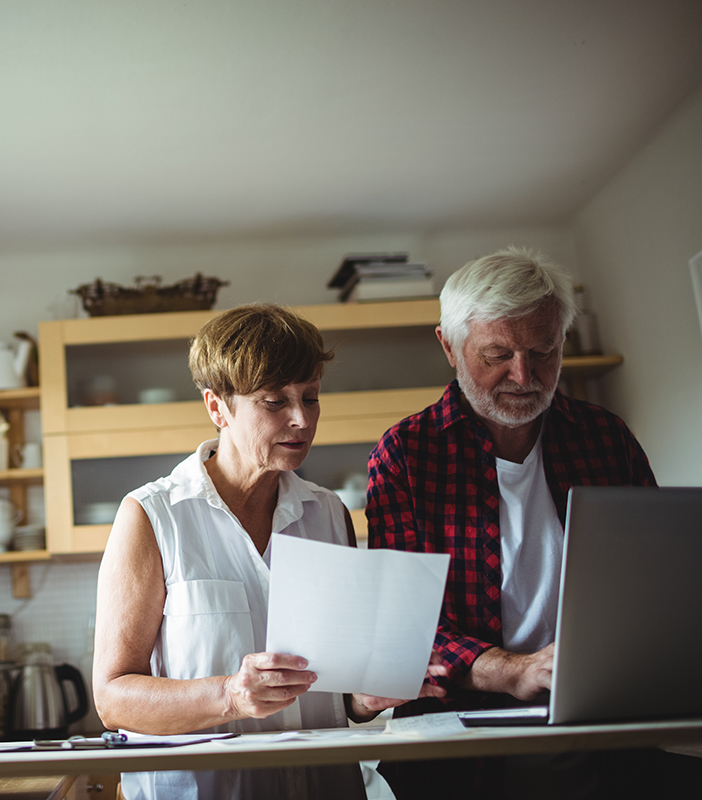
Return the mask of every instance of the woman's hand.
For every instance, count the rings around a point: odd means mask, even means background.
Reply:
[[[273,653],[246,654],[238,673],[227,678],[224,685],[225,697],[225,716],[236,719],[251,718],[264,718],[289,706],[301,695],[307,692],[317,678],[316,674],[306,669],[308,665],[306,660],[297,656]]]
[[[346,705],[348,716],[355,722],[362,722],[371,720],[383,710],[396,707],[409,702],[412,698],[405,699],[389,698],[369,695],[361,693],[355,693],[346,697],[347,701]],[[427,682],[431,676],[448,676],[449,668],[444,665],[436,651],[432,651],[429,664],[426,672],[424,682],[417,699],[428,697],[440,698],[446,696],[446,690],[440,686]]]

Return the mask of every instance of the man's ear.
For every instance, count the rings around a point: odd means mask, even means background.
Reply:
[[[449,342],[442,334],[441,326],[437,326],[435,330],[438,339],[444,351],[450,366],[455,369],[457,364],[453,349]]]

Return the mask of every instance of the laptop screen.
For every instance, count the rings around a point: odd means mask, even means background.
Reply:
[[[702,488],[575,487],[570,492],[559,602],[553,682],[550,703],[550,722],[625,721],[702,716],[702,682],[699,677],[702,660]]]

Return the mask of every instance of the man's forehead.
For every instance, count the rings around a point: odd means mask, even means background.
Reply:
[[[509,318],[487,321],[476,320],[471,323],[468,334],[468,339],[473,345],[481,348],[498,347],[512,347],[529,348],[539,345],[554,345],[561,339],[561,331],[559,321],[553,314],[538,313],[516,318]]]

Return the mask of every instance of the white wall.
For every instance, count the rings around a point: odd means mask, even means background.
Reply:
[[[587,275],[606,350],[623,353],[624,365],[601,382],[601,403],[623,416],[646,450],[660,485],[702,485],[702,340],[687,261],[702,249],[702,94],[700,90],[672,117],[658,135],[621,170],[575,219],[575,239],[580,266]]]
[[[294,305],[336,302],[336,293],[325,286],[345,254],[349,252],[408,251],[412,260],[428,262],[435,270],[438,287],[453,272],[469,260],[508,244],[522,244],[541,247],[555,257],[574,267],[574,248],[569,226],[534,227],[438,232],[390,232],[351,236],[288,237],[154,244],[120,244],[76,247],[72,249],[3,252],[0,243],[0,273],[2,280],[0,299],[0,341],[9,340],[15,330],[24,330],[36,334],[38,320],[85,316],[77,299],[67,291],[98,279],[132,286],[135,276],[161,275],[165,284],[190,277],[198,272],[230,281],[230,285],[220,290],[216,308],[226,308],[246,302],[271,301]]]

